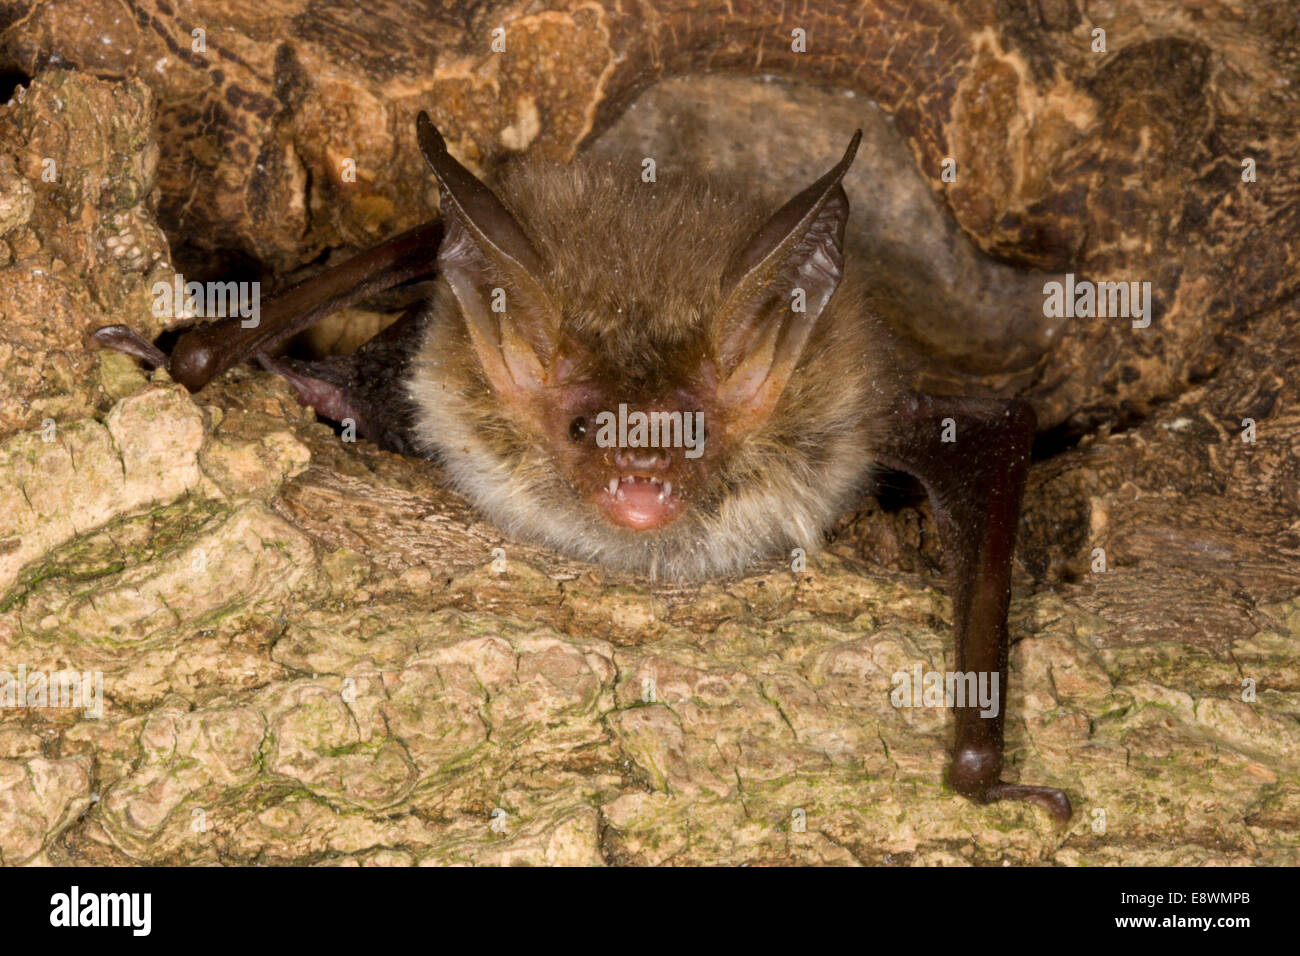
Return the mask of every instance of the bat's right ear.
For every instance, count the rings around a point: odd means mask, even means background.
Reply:
[[[446,143],[426,113],[420,112],[416,126],[420,148],[439,182],[445,233],[438,257],[438,271],[446,278],[463,312],[475,349],[494,387],[505,396],[544,386],[553,356],[558,316],[538,277],[544,274],[543,262],[525,232],[497,196],[449,153]]]

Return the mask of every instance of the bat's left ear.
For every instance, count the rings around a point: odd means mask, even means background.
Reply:
[[[715,346],[724,377],[719,393],[721,400],[732,408],[742,429],[746,418],[759,419],[772,410],[797,362],[811,331],[842,277],[844,229],[848,214],[848,201],[841,182],[855,155],[862,133],[858,130],[837,166],[783,205],[733,257],[723,278],[723,289],[730,291],[717,321]]]

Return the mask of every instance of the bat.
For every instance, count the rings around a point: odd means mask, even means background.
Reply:
[[[771,214],[731,185],[688,175],[651,183],[609,163],[519,164],[491,189],[452,157],[435,125],[421,112],[417,139],[441,189],[441,220],[418,227],[272,298],[254,329],[235,318],[204,324],[180,337],[169,355],[124,326],[102,327],[93,338],[161,367],[193,391],[238,362],[252,359],[288,378],[303,403],[392,451],[438,459],[453,485],[502,531],[602,566],[674,581],[732,574],[773,553],[817,549],[835,518],[850,510],[882,468],[910,473],[925,487],[942,537],[954,618],[956,669],[996,678],[1006,700],[1010,579],[1017,522],[1037,421],[1024,401],[916,395],[905,386],[889,331],[868,306],[870,283],[861,263],[846,263],[843,238],[850,205],[841,182],[856,153],[860,131],[834,167]],[[978,803],[1009,799],[1035,801],[1061,822],[1070,819],[1070,801],[1060,789],[1002,782],[1003,716],[969,700],[954,707],[956,731],[948,778],[952,788]],[[326,314],[404,282],[437,277],[430,297],[351,355],[309,362],[268,357],[277,345]]]

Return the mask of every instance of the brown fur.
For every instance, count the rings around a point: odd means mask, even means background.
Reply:
[[[682,488],[688,507],[673,523],[654,531],[635,531],[611,524],[582,494],[584,475],[597,467],[555,430],[539,429],[496,393],[479,365],[458,306],[444,283],[433,296],[429,329],[407,387],[417,410],[416,433],[425,451],[442,459],[456,487],[504,531],[607,566],[674,580],[737,572],[760,557],[799,546],[810,553],[821,545],[827,527],[869,487],[873,454],[883,437],[886,412],[901,388],[887,332],[867,307],[864,283],[850,258],[838,288],[821,316],[776,407],[760,426],[741,435],[716,433],[721,414],[711,415],[707,452]],[[698,407],[714,408],[700,373],[703,362],[717,363],[715,322],[725,296],[721,276],[734,253],[779,203],[762,206],[721,183],[681,178],[643,184],[638,163],[618,165],[521,166],[510,172],[495,190],[529,235],[549,271],[537,277],[561,315],[561,332],[586,349],[580,385],[558,387],[552,397],[560,423],[580,396],[609,408],[647,396],[686,393]]]

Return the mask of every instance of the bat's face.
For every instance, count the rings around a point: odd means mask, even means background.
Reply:
[[[409,379],[419,437],[443,462],[456,486],[505,531],[605,565],[674,579],[735,571],[778,548],[817,548],[828,525],[861,493],[871,462],[870,450],[895,386],[854,283],[840,289],[846,199],[838,183],[852,155],[766,220],[746,201],[696,182],[643,183],[639,167],[523,167],[503,181],[500,200],[451,159],[431,126],[421,125],[421,143],[443,186],[444,236],[430,331]]]
[[[688,356],[685,364],[692,372],[676,380],[666,376],[652,384],[627,389],[612,370],[575,377],[553,389],[538,412],[539,443],[552,457],[559,476],[588,507],[615,527],[650,533],[667,528],[691,507],[717,495],[719,466],[727,461],[717,390],[717,376],[710,360]],[[710,443],[709,422],[713,424],[713,439]]]

